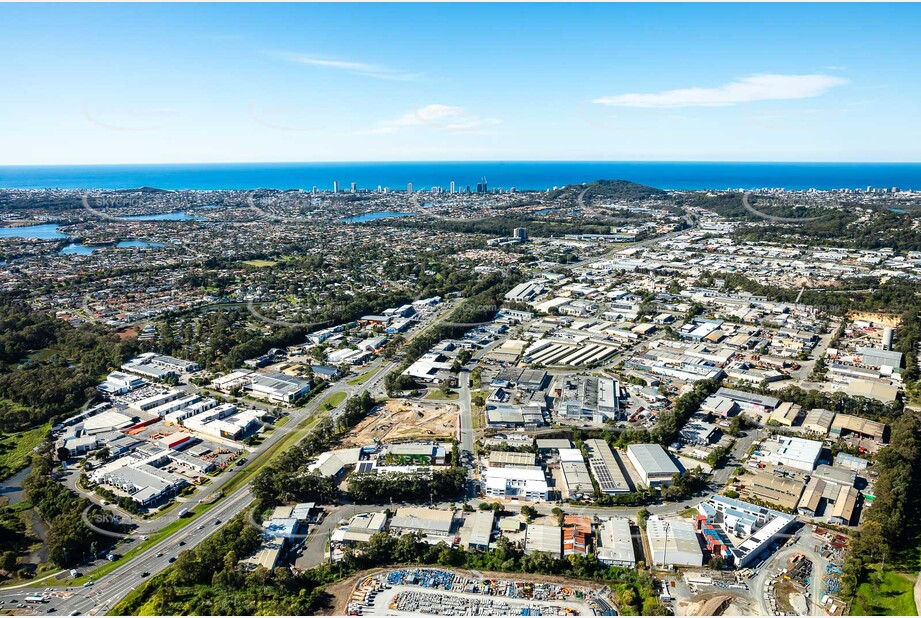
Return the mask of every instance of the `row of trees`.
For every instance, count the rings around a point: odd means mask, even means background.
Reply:
[[[846,394],[840,391],[829,393],[813,389],[807,390],[795,385],[791,385],[779,390],[772,391],[765,387],[755,387],[743,385],[738,388],[765,395],[770,395],[783,401],[795,403],[808,410],[819,408],[831,410],[837,412],[856,415],[875,420],[888,420],[898,417],[902,412],[904,405],[900,399],[890,403],[885,403],[877,400],[859,396],[855,397]]]
[[[776,301],[792,303],[798,301],[804,304],[821,307],[832,313],[842,314],[848,311],[881,311],[885,312],[909,310],[917,305],[917,287],[914,282],[901,278],[894,277],[884,281],[877,277],[863,277],[848,279],[847,285],[840,288],[786,288],[760,283],[740,273],[718,273],[725,290],[742,290],[757,295],[765,296]],[[697,281],[702,285],[711,286],[715,284],[714,276],[710,275]]]
[[[719,388],[720,382],[716,380],[702,380],[695,383],[692,390],[679,397],[670,408],[659,413],[657,423],[651,432],[652,439],[659,444],[668,445],[675,441],[681,429],[698,409],[704,400]]]
[[[131,596],[113,609],[121,615],[311,615],[328,608],[330,597],[325,591],[326,585],[362,570],[391,564],[460,567],[476,570],[558,575],[588,579],[604,583],[611,587],[621,615],[667,615],[667,610],[658,600],[652,575],[645,568],[631,569],[601,565],[593,556],[574,555],[563,560],[541,553],[526,554],[502,537],[494,550],[479,552],[449,547],[443,543],[432,545],[408,534],[398,538],[382,533],[373,536],[368,544],[357,550],[347,550],[341,562],[321,566],[295,574],[282,566],[270,571],[262,567],[247,571],[239,565],[240,558],[251,554],[259,544],[259,532],[239,516],[192,550],[184,551],[172,568],[148,582],[137,595]]]
[[[290,501],[314,501],[320,503],[331,503],[339,493],[335,481],[307,471],[305,467],[306,462],[334,446],[342,436],[363,419],[376,404],[368,391],[363,391],[361,395],[350,398],[345,404],[343,412],[335,422],[326,415],[300,442],[283,452],[271,463],[258,472],[252,482],[253,493],[261,506],[271,506]]]
[[[390,473],[380,474],[370,473],[352,474],[349,479],[348,492],[353,501],[360,504],[381,504],[390,501],[420,501],[427,500],[438,501],[455,499],[462,493],[466,477],[466,470],[462,467],[451,467],[445,470],[437,470],[430,473]]]
[[[849,554],[845,564],[843,581],[845,594],[854,594],[860,582],[865,581],[871,565],[881,562],[895,562],[902,558],[912,561],[910,568],[916,571],[917,551],[917,536],[919,532],[919,521],[916,515],[921,509],[921,416],[912,412],[904,414],[893,424],[890,443],[878,453],[874,469],[878,471],[878,477],[874,486],[874,499],[872,505],[867,508],[859,531],[852,540]]]

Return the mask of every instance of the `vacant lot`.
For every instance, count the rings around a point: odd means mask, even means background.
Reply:
[[[880,578],[878,570],[869,575],[870,581],[860,585],[850,614],[856,616],[891,615],[908,616],[917,615],[913,592],[914,580],[911,576],[893,571],[884,571]]]
[[[345,447],[371,444],[375,439],[384,442],[402,442],[414,440],[450,440],[456,435],[458,416],[458,407],[452,404],[418,401],[388,400],[374,411],[354,429],[350,433],[343,443]]]
[[[50,429],[50,422],[39,427],[25,432],[10,434],[0,434],[0,480],[7,478],[28,465],[31,459],[33,449],[43,442]]]

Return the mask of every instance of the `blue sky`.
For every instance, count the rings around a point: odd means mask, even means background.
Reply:
[[[865,4],[589,4],[308,4],[22,5],[0,4],[0,164],[178,163],[197,162],[531,160],[899,161],[921,161],[921,40],[917,35],[921,6]]]

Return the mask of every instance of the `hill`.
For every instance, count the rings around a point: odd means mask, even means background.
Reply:
[[[571,197],[574,201],[580,193],[585,190],[584,200],[593,197],[600,197],[630,201],[638,201],[657,198],[663,198],[668,195],[666,191],[630,181],[617,179],[601,179],[585,185],[569,185],[550,193],[549,197],[553,199]]]

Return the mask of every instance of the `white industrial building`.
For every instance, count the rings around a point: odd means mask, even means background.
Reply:
[[[637,444],[628,446],[627,451],[628,458],[644,484],[649,487],[670,484],[675,474],[680,474],[681,471],[669,455],[659,444]]]
[[[417,381],[425,383],[450,383],[457,379],[450,372],[452,364],[448,357],[438,352],[429,352],[421,356],[421,357],[404,370],[403,375],[408,376]]]
[[[761,412],[768,413],[772,412],[779,404],[780,400],[776,398],[723,387],[720,387],[716,393],[717,396],[725,398],[734,401],[741,410],[759,413]]]
[[[390,522],[390,531],[394,534],[399,535],[409,533],[416,534],[431,543],[436,543],[450,536],[454,530],[456,523],[455,510],[442,510],[419,507],[400,507]],[[429,537],[439,537],[434,539]]]
[[[270,372],[263,374],[255,373],[250,375],[250,382],[245,387],[252,395],[265,398],[269,401],[279,403],[290,403],[308,394],[311,388],[311,383],[303,379],[278,372]]]
[[[822,451],[822,442],[802,439],[797,437],[777,436],[776,440],[763,443],[760,449],[762,459],[779,466],[810,472],[815,469]]]
[[[564,485],[569,497],[573,499],[581,499],[587,497],[592,497],[594,488],[590,474],[579,449],[560,449],[559,453],[560,465]]]
[[[358,513],[350,519],[346,525],[340,525],[331,536],[331,541],[340,542],[349,545],[360,543],[368,542],[373,535],[381,532],[385,529],[387,522],[387,516],[385,512]]]
[[[162,380],[179,376],[184,373],[191,373],[199,370],[200,366],[195,362],[168,356],[151,353],[144,353],[128,361],[121,367],[124,371],[157,380]]]
[[[618,382],[609,378],[587,377],[579,378],[563,378],[559,386],[560,393],[557,399],[556,410],[560,418],[573,420],[588,421],[599,424],[609,419],[617,419],[620,411],[620,395],[621,389]]]
[[[109,410],[89,417],[83,421],[81,425],[83,433],[90,435],[94,435],[123,429],[135,423],[134,418],[113,410]]]
[[[488,426],[496,428],[531,427],[535,427],[547,424],[540,404],[534,402],[524,405],[498,404],[486,404],[486,418]]]
[[[165,422],[173,424],[180,424],[185,420],[209,410],[219,405],[216,399],[209,398],[195,402],[187,406],[169,413],[164,416]]]
[[[196,394],[192,394],[167,402],[147,411],[151,414],[163,418],[175,411],[180,410],[186,407],[201,401],[201,397]]]
[[[210,409],[182,421],[182,426],[194,432],[225,439],[238,440],[255,428],[259,426],[262,412],[255,410],[247,410],[239,411],[235,405],[227,403]]]
[[[596,556],[602,564],[631,568],[636,566],[636,557],[629,520],[625,518],[613,517],[603,522],[599,527],[597,538]]]
[[[529,468],[520,467],[510,468],[487,468],[485,475],[484,489],[486,497],[503,498],[517,498],[532,501],[547,501],[549,497],[549,489],[543,470],[537,466]]]
[[[654,565],[673,566],[686,566],[701,567],[704,562],[704,553],[693,523],[689,520],[673,519],[662,519],[657,516],[652,516],[647,520],[646,531],[652,555]]]
[[[177,389],[171,389],[170,391],[155,394],[132,403],[131,407],[141,411],[148,411],[184,396],[187,392]]]
[[[599,490],[604,494],[611,495],[629,493],[632,489],[621,467],[619,460],[606,441],[599,439],[589,439],[584,442],[586,448],[590,469],[599,486]]]
[[[563,543],[562,530],[559,526],[530,524],[526,528],[525,547],[525,553],[530,554],[538,552],[546,553],[556,558],[562,558]]]
[[[246,369],[238,369],[224,376],[214,378],[211,382],[210,386],[222,392],[229,393],[235,389],[247,387],[252,381],[252,376],[256,373],[252,370]]]
[[[97,386],[98,390],[108,395],[122,395],[148,384],[143,378],[127,374],[123,372],[113,371],[107,376],[106,380]]]
[[[782,536],[796,520],[795,516],[720,495],[714,495],[698,505],[698,511],[707,518],[707,523],[726,532],[720,539],[732,555],[735,566],[743,568],[755,562],[776,540]]]
[[[484,511],[477,511],[472,516],[472,526],[468,537],[465,543],[468,548],[480,550],[484,551],[488,550],[495,524],[495,513],[491,509]]]
[[[93,482],[108,485],[124,493],[136,502],[144,506],[149,506],[175,494],[187,484],[186,480],[180,476],[158,468],[151,464],[169,461],[165,451],[148,458],[140,460],[129,456],[104,465],[92,472],[90,477]]]

